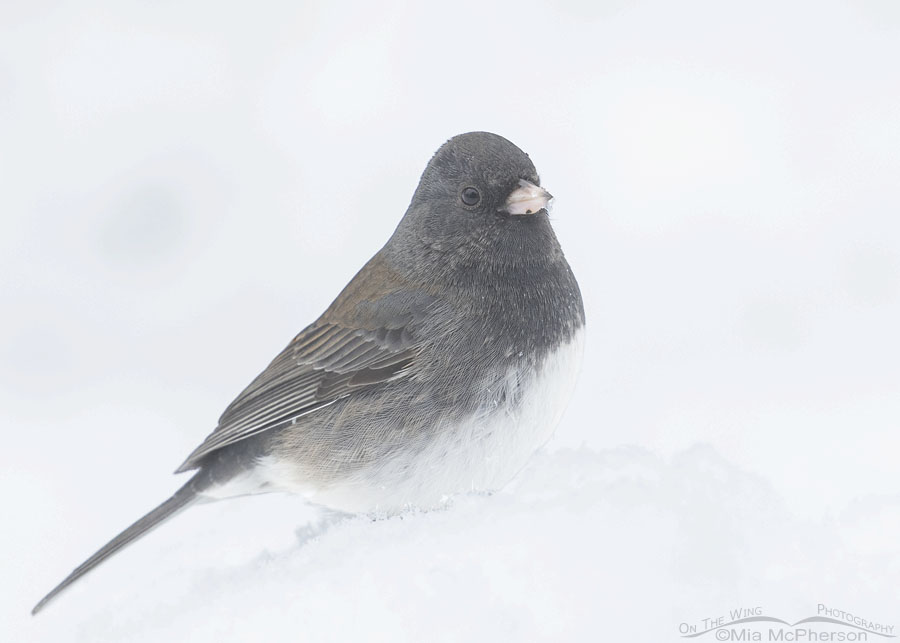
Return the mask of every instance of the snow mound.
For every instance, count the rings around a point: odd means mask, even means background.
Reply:
[[[635,446],[597,452],[582,448],[538,455],[509,487],[495,494],[458,496],[445,511],[411,513],[381,520],[322,512],[293,498],[272,495],[229,501],[193,508],[96,572],[24,627],[22,640],[130,641],[531,640],[584,640],[657,641],[677,639],[679,625],[741,606],[762,606],[766,612],[808,617],[820,602],[859,607],[884,620],[894,616],[900,568],[884,535],[900,518],[900,497],[871,497],[854,503],[841,516],[806,522],[797,520],[765,480],[731,465],[709,446],[698,445],[666,460]]]

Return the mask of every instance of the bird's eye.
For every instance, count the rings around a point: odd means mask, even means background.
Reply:
[[[467,206],[475,206],[480,202],[481,198],[480,192],[476,187],[469,186],[462,189],[460,193],[460,198],[463,204]]]

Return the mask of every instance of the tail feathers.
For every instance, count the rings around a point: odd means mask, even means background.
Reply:
[[[31,612],[34,616],[53,599],[72,584],[121,549],[148,533],[153,529],[189,506],[198,499],[194,484],[195,479],[192,479],[167,500],[138,520],[114,538],[74,570],[60,583],[35,605]]]

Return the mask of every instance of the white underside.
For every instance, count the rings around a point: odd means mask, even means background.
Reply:
[[[511,480],[533,453],[549,439],[560,419],[573,390],[582,359],[584,331],[582,327],[572,340],[547,357],[534,375],[511,370],[502,385],[508,388],[507,400],[515,399],[517,389],[522,388],[518,403],[483,410],[462,424],[443,427],[438,440],[433,440],[412,458],[382,463],[361,474],[324,488],[314,487],[292,463],[278,461],[271,457],[263,458],[252,473],[204,493],[211,498],[221,498],[269,490],[282,490],[302,494],[311,501],[337,510],[351,512],[393,513],[410,508],[432,508],[445,503],[454,493],[498,489]]]

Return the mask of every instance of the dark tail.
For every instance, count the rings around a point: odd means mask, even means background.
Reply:
[[[189,506],[197,500],[197,485],[199,473],[190,480],[170,498],[138,520],[114,538],[74,570],[60,583],[35,605],[31,613],[36,614],[49,602],[73,583],[118,551],[146,534],[159,525]]]

